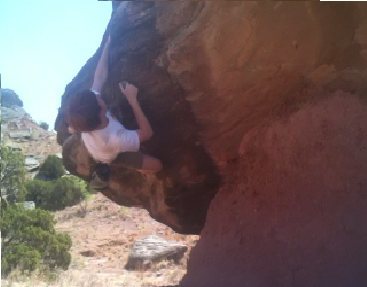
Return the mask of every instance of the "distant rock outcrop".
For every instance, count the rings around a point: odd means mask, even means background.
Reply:
[[[19,97],[13,90],[9,89],[0,89],[1,101],[1,106],[5,107],[9,107],[16,106],[23,107],[23,103],[21,99]]]
[[[147,177],[121,168],[118,163],[113,163],[110,189],[105,194],[120,204],[143,205],[152,216],[181,232],[200,232],[205,224],[200,240],[190,259],[188,273],[181,286],[367,286],[365,267],[367,263],[367,228],[363,221],[367,214],[367,3],[328,3],[289,1],[127,1],[116,5],[108,29],[112,39],[110,54],[110,77],[102,96],[128,128],[136,127],[129,107],[119,91],[117,83],[122,80],[131,81],[140,88],[140,101],[156,132],[154,139],[142,147],[143,151],[162,158],[165,170],[156,177]],[[94,165],[78,135],[69,135],[63,113],[70,97],[76,92],[90,87],[100,49],[67,87],[56,124],[59,142],[63,145],[65,165],[74,173],[88,179]]]
[[[28,176],[32,177],[36,174],[40,164],[42,162],[51,154],[56,154],[61,156],[61,150],[56,141],[56,133],[49,131],[47,131],[40,127],[22,107],[23,104],[19,98],[12,90],[6,89],[2,89],[2,105],[5,100],[5,106],[1,106],[1,143],[10,147],[14,150],[22,152],[25,156],[25,166]],[[9,96],[4,99],[4,94]]]

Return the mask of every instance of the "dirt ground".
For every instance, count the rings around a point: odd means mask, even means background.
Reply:
[[[50,281],[46,282],[36,275],[30,276],[23,283],[18,280],[2,280],[2,286],[11,287],[28,287],[32,286],[43,287],[113,287],[118,286],[139,287],[162,286],[174,286],[178,284],[186,272],[187,267],[188,254],[199,238],[195,235],[180,235],[164,225],[153,220],[145,209],[123,207],[114,203],[98,192],[80,204],[55,212],[56,228],[59,232],[66,232],[71,236],[73,244],[71,249],[72,261],[68,270],[60,272],[56,281]],[[130,271],[124,269],[130,249],[135,240],[152,234],[157,235],[168,240],[175,240],[186,244],[189,248],[181,262],[177,265],[170,261],[166,261],[154,264],[150,269]]]
[[[70,268],[64,275],[64,280],[70,280],[69,286],[160,286],[177,285],[186,271],[186,264],[189,250],[179,265],[169,262],[158,263],[149,270],[129,271],[124,269],[130,249],[135,240],[154,234],[166,239],[182,242],[191,248],[200,237],[192,235],[180,235],[164,225],[153,220],[149,215],[147,211],[139,208],[130,208],[119,206],[100,194],[95,194],[89,199],[76,206],[69,207],[62,211],[56,212],[55,217],[57,221],[56,227],[58,231],[62,231],[70,234],[73,244],[71,251],[72,255],[72,262]]]

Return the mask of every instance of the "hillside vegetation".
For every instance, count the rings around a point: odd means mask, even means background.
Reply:
[[[1,146],[1,208],[1,221],[0,221],[2,241],[1,250],[2,254],[1,263],[2,263],[1,276],[5,277],[14,269],[20,270],[24,274],[39,268],[45,268],[53,270],[59,267],[67,269],[70,263],[71,256],[69,251],[71,247],[71,240],[69,235],[56,232],[54,227],[55,221],[53,216],[50,212],[39,208],[33,209],[26,209],[24,204],[24,198],[29,198],[30,194],[27,187],[33,181],[25,182],[24,156],[18,151],[13,151],[10,147]],[[59,202],[65,203],[65,195],[73,191],[66,185],[62,185],[58,188],[50,191],[59,194]]]

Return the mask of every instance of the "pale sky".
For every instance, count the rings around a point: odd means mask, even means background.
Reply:
[[[53,129],[57,113],[65,87],[77,74],[80,69],[93,54],[99,46],[111,15],[112,9],[111,1],[83,0],[61,0],[57,1],[43,0],[0,0],[0,62],[1,84],[2,88],[13,89],[23,101],[25,109],[36,122],[45,121]]]

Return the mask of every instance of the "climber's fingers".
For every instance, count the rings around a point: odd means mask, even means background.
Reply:
[[[119,85],[121,92],[126,95],[136,95],[138,91],[138,89],[132,84],[125,81],[121,82],[120,81]]]
[[[129,84],[125,81],[123,81],[119,83],[119,85],[121,92],[123,92],[124,94],[127,84]]]

